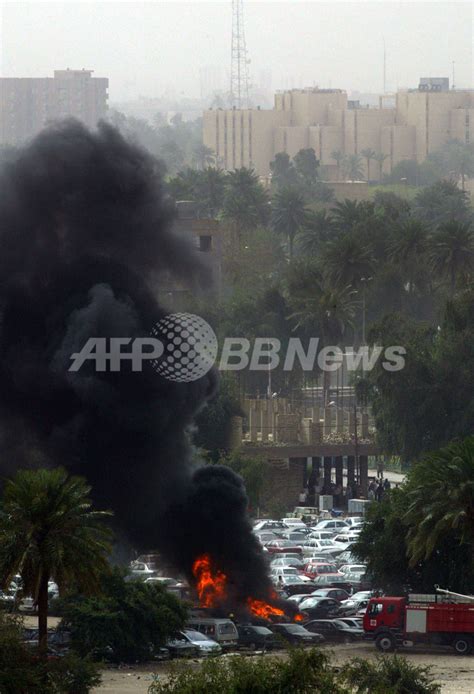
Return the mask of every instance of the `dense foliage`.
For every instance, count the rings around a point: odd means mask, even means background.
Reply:
[[[155,583],[147,583],[137,580],[127,580],[119,569],[115,569],[112,573],[103,576],[100,594],[93,597],[75,595],[65,598],[62,603],[63,625],[70,629],[72,643],[77,652],[83,655],[90,653],[107,658],[116,662],[124,661],[129,662],[148,660],[159,647],[163,646],[171,634],[183,627],[187,614],[186,608],[179,600]]]
[[[269,657],[252,659],[238,656],[227,660],[207,661],[198,669],[187,667],[171,674],[166,681],[156,678],[149,690],[150,694],[212,694],[216,692],[228,694],[341,694],[350,690],[360,694],[437,694],[441,688],[431,678],[429,668],[414,666],[398,656],[381,658],[374,662],[355,659],[338,672],[331,667],[328,656],[317,650],[292,649],[287,659]]]
[[[368,510],[367,522],[354,549],[355,554],[366,562],[375,584],[390,594],[401,594],[408,591],[433,593],[435,584],[458,592],[472,594],[474,589],[474,438],[470,437],[463,441],[425,455],[413,466],[404,485],[391,491],[380,503],[374,504]]]

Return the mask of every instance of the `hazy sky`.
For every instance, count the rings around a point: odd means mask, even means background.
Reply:
[[[387,90],[393,90],[400,86],[417,86],[419,76],[451,76],[454,60],[457,87],[470,87],[473,83],[473,2],[407,2],[375,1],[341,2],[244,0],[245,26],[252,81],[259,83],[263,73],[271,71],[273,89],[297,86],[341,87],[350,90],[381,91],[383,81],[383,39],[387,54]],[[104,0],[97,2],[43,2],[39,0],[17,2],[1,1],[1,75],[6,76],[49,76],[55,68],[92,68],[96,75],[110,77],[110,100],[160,95],[166,89],[190,96],[200,96],[200,68],[216,65],[216,72],[225,85],[230,66],[231,0],[181,2],[181,1],[120,2]]]

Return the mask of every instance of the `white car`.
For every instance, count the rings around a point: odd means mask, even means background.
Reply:
[[[294,576],[301,580],[302,583],[310,581],[310,578],[302,574],[300,574],[296,568],[289,566],[279,566],[271,568],[270,576],[273,581],[278,581],[280,576],[286,578],[289,576]]]
[[[186,629],[179,633],[184,637],[184,639],[198,648],[200,655],[216,655],[222,653],[222,647],[215,641],[200,632],[193,630],[188,630]]]
[[[142,578],[144,579],[149,577],[155,575],[155,571],[149,568],[144,562],[134,561],[130,563],[130,571],[131,575],[135,578]]]
[[[366,573],[367,568],[365,565],[361,564],[346,564],[339,567],[339,571],[345,574],[351,573],[364,574]]]
[[[313,531],[308,535],[308,539],[331,539],[335,536],[333,531],[325,530],[321,530],[319,531]]]
[[[257,533],[261,531],[279,532],[288,528],[280,521],[268,519],[263,519],[255,522],[253,528],[253,532]]]
[[[354,516],[350,516],[352,517],[348,517],[344,518],[344,522],[349,526],[352,528],[358,528],[363,526],[365,521],[362,517]]]
[[[307,527],[305,523],[298,518],[284,518],[283,517],[282,522],[288,529],[295,530],[299,528],[306,529]]]
[[[303,554],[307,556],[314,553],[318,553],[322,555],[331,554],[336,553],[341,551],[341,545],[337,545],[333,540],[327,539],[323,539],[321,540],[309,540],[302,546]]]
[[[351,545],[359,540],[359,536],[355,534],[351,533],[341,533],[333,537],[334,543],[341,545],[344,549],[350,547]]]
[[[336,519],[329,519],[321,521],[311,528],[312,532],[313,531],[329,530],[335,532],[342,532],[344,528],[349,528],[349,524],[342,520]]]

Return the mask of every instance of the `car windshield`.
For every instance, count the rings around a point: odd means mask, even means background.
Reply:
[[[330,546],[333,544],[332,540],[328,539],[322,539],[318,541],[321,546]]]
[[[289,624],[290,625],[285,625],[285,630],[291,633],[296,633],[307,634],[307,630],[303,627],[299,625]]]
[[[194,641],[207,641],[210,639],[199,632],[190,630],[183,633],[191,640]]]
[[[218,625],[218,633],[221,634],[235,634],[234,625],[231,623],[227,623],[223,624]]]
[[[251,629],[252,632],[255,633],[262,635],[268,635],[272,633],[268,628],[264,627],[252,626]]]
[[[335,573],[336,570],[334,566],[328,565],[324,565],[320,566],[315,567],[317,568],[318,573],[322,574]]]
[[[301,609],[305,610],[306,606],[310,608],[315,606],[320,602],[321,598],[321,597],[317,598],[310,598],[303,600],[300,604]]]

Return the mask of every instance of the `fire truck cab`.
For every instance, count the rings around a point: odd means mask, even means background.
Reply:
[[[474,645],[474,598],[459,596],[453,599],[437,595],[411,595],[407,598],[399,597],[372,598],[369,602],[363,621],[364,630],[367,638],[373,639],[377,648],[384,652],[391,651],[400,646],[412,646],[416,643],[423,643],[452,646],[457,654],[464,655],[472,653]]]

